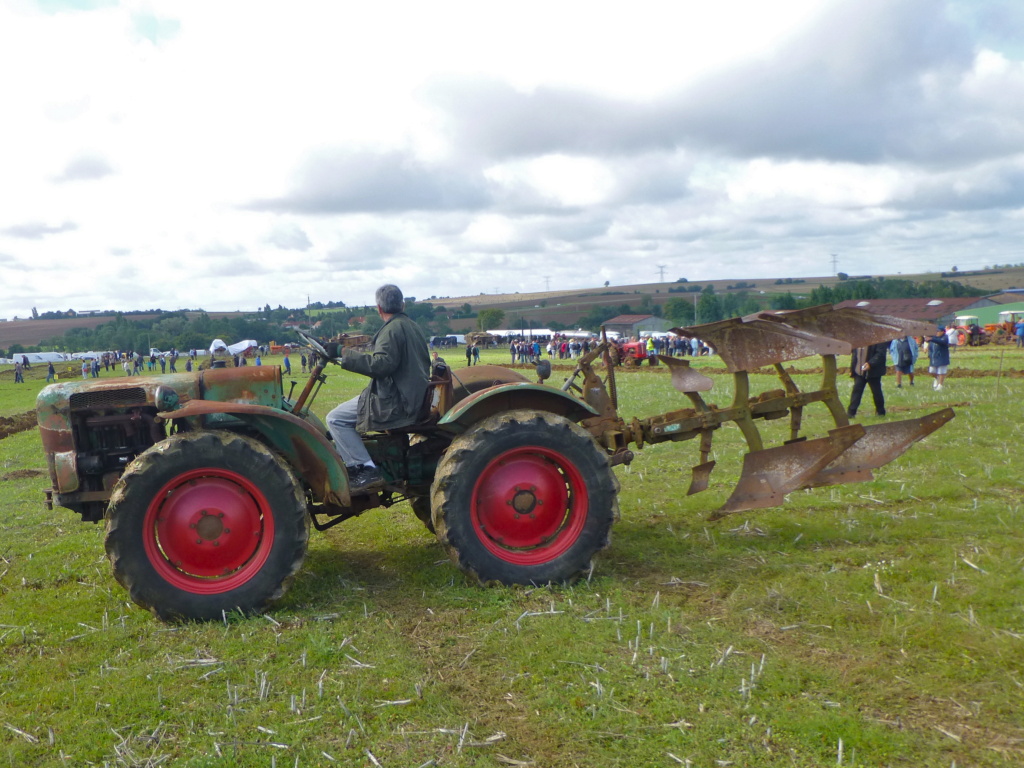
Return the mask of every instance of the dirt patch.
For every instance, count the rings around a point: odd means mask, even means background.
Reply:
[[[33,410],[18,415],[6,417],[0,417],[0,439],[35,427],[37,423],[36,412]]]
[[[12,480],[36,477],[44,474],[42,470],[34,469],[23,469],[0,475],[0,482]]]

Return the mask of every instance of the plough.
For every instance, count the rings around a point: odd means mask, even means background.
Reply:
[[[956,414],[948,407],[920,418],[869,425],[851,424],[837,392],[838,354],[850,354],[853,349],[891,340],[904,335],[927,336],[933,326],[856,308],[837,309],[826,304],[808,309],[773,313],[765,312],[703,325],[671,329],[675,334],[708,342],[733,376],[733,402],[725,408],[706,402],[700,393],[712,390],[713,380],[693,368],[687,359],[658,355],[659,362],[669,367],[673,386],[690,400],[693,407],[627,423],[617,414],[617,393],[606,341],[581,359],[562,390],[574,391],[600,414],[580,422],[611,455],[613,464],[631,461],[630,445],[699,439],[700,460],[693,468],[688,495],[706,490],[716,462],[710,459],[713,433],[729,421],[737,424],[748,446],[742,471],[731,497],[708,518],[714,520],[733,513],[779,505],[787,494],[799,489],[872,480],[874,470],[901,456],[910,446],[948,423]],[[814,355],[821,357],[822,377],[818,390],[801,392],[783,363]],[[800,434],[805,406],[821,402],[836,425],[826,436],[809,440]],[[780,419],[789,416],[789,438],[780,446],[766,447],[755,421]],[[783,386],[751,397],[749,373],[765,367],[773,368]],[[592,365],[599,357],[604,359],[607,376],[602,380]]]

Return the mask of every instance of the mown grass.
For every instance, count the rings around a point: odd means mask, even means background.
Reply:
[[[938,394],[926,375],[899,391],[886,379],[889,418],[912,417],[957,402],[957,419],[863,484],[794,493],[784,507],[708,523],[705,519],[730,493],[744,451],[738,430],[727,426],[715,439],[717,466],[707,493],[685,497],[696,444],[648,446],[629,467],[619,467],[622,517],[590,580],[562,588],[480,589],[461,576],[405,505],[372,513],[311,537],[310,556],[290,592],[269,615],[204,625],[164,625],[132,605],[108,572],[100,527],[81,523],[67,510],[43,511],[44,459],[34,430],[0,440],[0,660],[0,765],[89,765],[277,766],[349,765],[420,766],[773,765],[1015,766],[1024,761],[1024,541],[1018,448],[1022,443],[1021,378],[997,377],[999,349],[956,352],[953,365],[994,374],[976,378],[955,375]],[[642,370],[618,378],[622,414],[644,416],[687,405],[661,370]],[[333,374],[316,406],[321,413],[362,387],[360,377]],[[31,407],[39,382],[29,396],[0,379],[0,414]],[[716,374],[711,401],[729,402],[731,377]],[[828,421],[809,408],[807,434],[822,435]],[[1003,371],[1022,368],[1022,353],[1005,350]],[[752,376],[753,391],[778,386],[772,376]],[[764,427],[773,441],[784,437],[785,423]],[[798,373],[800,386],[813,387],[818,376]],[[485,353],[485,361],[506,362],[505,353]]]

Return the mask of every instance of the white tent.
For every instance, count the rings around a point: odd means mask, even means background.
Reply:
[[[211,354],[219,352],[226,352],[231,355],[241,354],[247,350],[258,346],[256,340],[246,340],[230,345],[225,344],[224,340],[218,339],[214,339],[210,346],[209,350]]]

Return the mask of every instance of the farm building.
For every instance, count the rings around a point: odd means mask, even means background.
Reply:
[[[961,297],[936,299],[920,298],[856,300],[847,300],[834,305],[838,308],[854,307],[867,309],[873,312],[898,317],[903,319],[940,324],[945,324],[953,321],[957,314],[978,314],[974,310],[993,305],[992,300],[982,297]]]
[[[669,330],[673,324],[667,320],[649,314],[645,315],[619,315],[610,319],[603,324],[607,332],[615,332],[626,338],[637,336],[642,332],[661,332]]]

